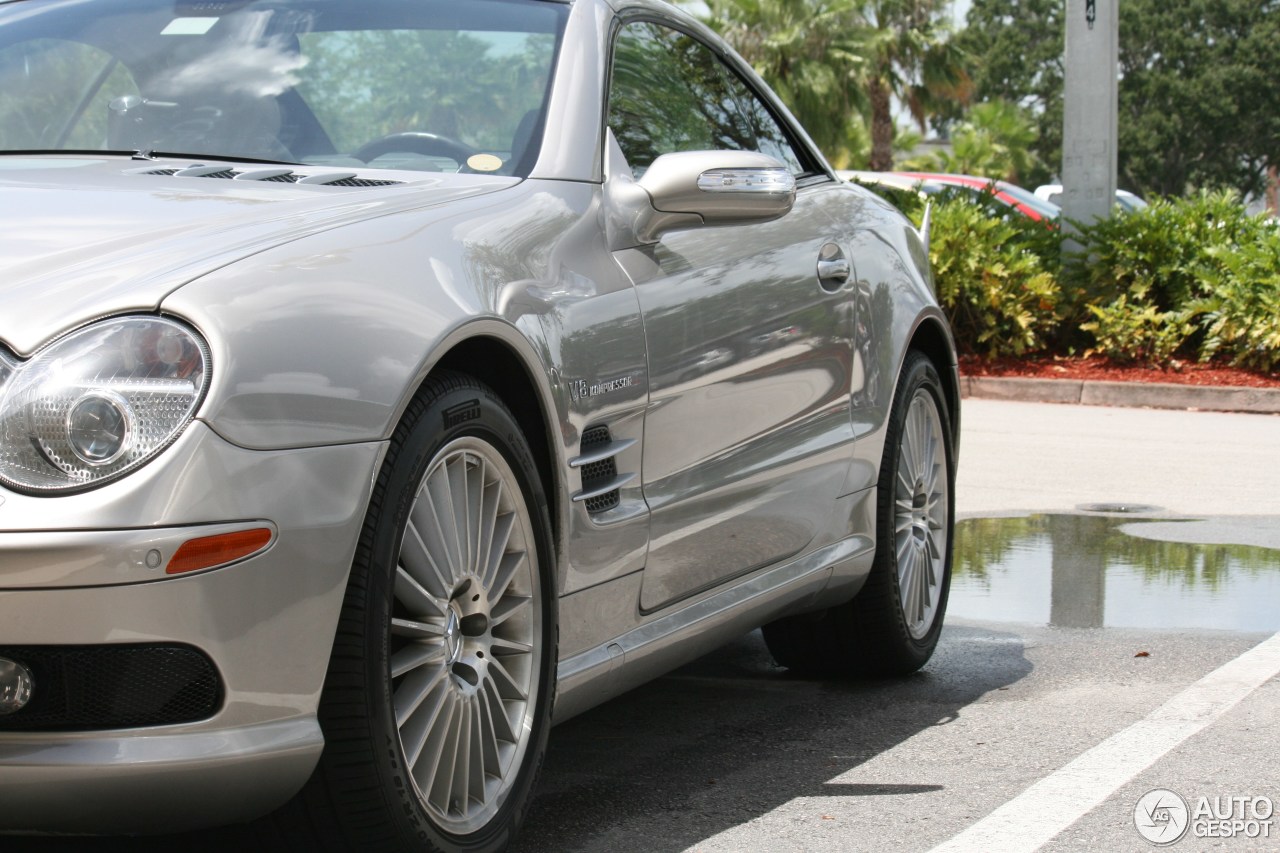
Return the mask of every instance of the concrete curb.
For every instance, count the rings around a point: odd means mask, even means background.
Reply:
[[[1050,379],[961,376],[961,392],[963,397],[1031,402],[1043,402],[1091,405],[1280,414],[1280,389],[1182,385],[1178,384]]]

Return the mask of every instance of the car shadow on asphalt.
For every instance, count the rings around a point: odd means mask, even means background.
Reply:
[[[985,693],[1012,685],[1032,672],[1019,635],[980,628],[948,625],[932,662],[913,676],[892,680],[826,681],[796,677],[774,663],[757,630],[688,665],[554,728],[536,799],[512,853],[615,853],[620,850],[674,853],[757,818],[796,798],[830,796],[903,797],[942,789],[926,774],[912,784],[831,784],[831,780],[933,726],[947,725]],[[0,838],[4,853],[197,853],[233,849],[241,853],[282,850],[281,838],[264,836],[261,823],[191,834],[125,838]]]
[[[834,784],[829,781],[889,750],[926,728],[949,724],[982,695],[1024,679],[1032,670],[1019,635],[979,628],[948,626],[933,661],[922,671],[906,678],[868,681],[823,681],[795,677],[772,662],[758,630],[687,666],[554,728],[538,794],[513,853],[588,853],[640,849],[654,853],[680,852],[800,797],[845,796],[909,796],[941,789],[922,768],[920,781],[909,784]]]

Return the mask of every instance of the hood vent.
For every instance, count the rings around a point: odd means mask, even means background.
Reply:
[[[405,182],[396,180],[363,178],[353,171],[338,171],[311,173],[297,172],[289,168],[260,168],[239,170],[220,165],[197,164],[184,168],[148,168],[128,170],[128,174],[181,177],[227,179],[241,181],[288,183],[342,187],[376,187],[397,185]]]

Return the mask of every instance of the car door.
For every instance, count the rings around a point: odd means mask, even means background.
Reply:
[[[764,223],[669,231],[654,245],[616,253],[636,284],[647,346],[651,396],[643,438],[643,492],[651,510],[651,542],[642,585],[641,607],[648,612],[804,550],[831,519],[834,498],[845,480],[852,436],[848,411],[852,354],[849,273],[828,207],[838,187],[819,169],[742,77],[695,36],[653,20],[624,23],[615,42],[608,109],[608,125],[635,178],[661,154],[684,150],[730,149],[759,151],[777,158],[797,176],[799,187],[793,209],[781,219]],[[832,275],[820,282],[819,264]]]

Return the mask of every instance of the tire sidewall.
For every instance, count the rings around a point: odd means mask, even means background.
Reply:
[[[464,387],[452,387],[406,416],[399,452],[384,462],[389,471],[383,506],[373,524],[367,619],[371,744],[376,751],[375,760],[388,799],[392,799],[401,836],[425,849],[479,853],[503,849],[523,820],[545,754],[555,689],[556,644],[555,563],[545,494],[532,455],[516,421],[495,394],[478,383],[463,378]],[[516,477],[528,509],[536,547],[542,603],[542,652],[532,731],[518,775],[496,815],[486,826],[467,836],[452,835],[436,825],[420,802],[402,753],[393,710],[390,671],[390,631],[395,570],[407,521],[419,487],[439,451],[457,439],[472,436],[490,443],[503,457]]]
[[[877,513],[877,565],[882,566],[889,576],[887,580],[892,593],[894,623],[900,648],[921,667],[931,656],[940,637],[948,601],[952,571],[954,530],[955,474],[954,452],[949,413],[940,377],[927,357],[913,351],[904,365],[891,412],[891,426],[882,461]],[[903,609],[896,550],[894,501],[905,423],[912,402],[919,390],[924,390],[932,401],[940,422],[945,458],[945,474],[947,481],[946,543],[943,571],[938,593],[938,605],[933,623],[924,636],[918,639],[911,635]]]

